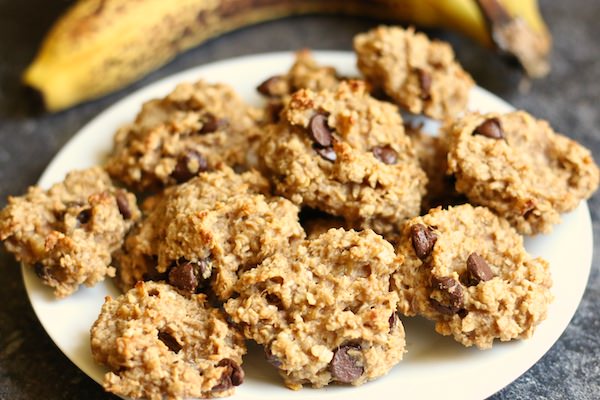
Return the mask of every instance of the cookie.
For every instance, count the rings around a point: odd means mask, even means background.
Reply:
[[[405,225],[397,252],[406,258],[391,280],[400,297],[398,311],[407,316],[421,315],[434,321],[436,332],[450,336],[467,347],[474,345],[481,349],[491,348],[495,339],[506,341],[530,337],[539,323],[545,319],[548,305],[553,298],[550,292],[551,280],[548,263],[541,258],[533,258],[524,250],[523,239],[506,220],[495,215],[486,207],[476,207],[467,204],[443,210],[439,208],[430,210],[427,215],[409,220]]]
[[[121,288],[127,289],[140,280],[165,280],[182,290],[191,292],[204,291],[210,287],[222,301],[228,298],[241,270],[254,267],[267,256],[288,247],[305,235],[298,221],[298,207],[282,197],[263,195],[269,185],[261,175],[253,171],[238,175],[226,166],[221,166],[218,170],[200,175],[183,184],[169,189],[153,204],[153,208],[135,230],[128,235],[123,250],[117,256],[119,266],[118,277]]]
[[[340,83],[341,79],[334,67],[319,65],[313,57],[308,49],[297,51],[295,61],[289,71],[284,74],[271,76],[260,84],[257,88],[258,92],[267,98],[266,115],[269,120],[275,122],[279,120],[279,114],[283,108],[284,104],[288,102],[291,94],[301,89],[309,89],[314,91],[318,91],[328,89],[334,89]]]
[[[359,385],[385,374],[403,358],[405,343],[403,327],[396,314],[397,294],[389,290],[390,275],[401,261],[395,254],[392,246],[370,230],[360,232],[332,229],[285,252],[278,252],[265,259],[260,265],[242,274],[236,286],[236,294],[224,306],[226,311],[247,337],[264,346],[268,361],[277,368],[289,388],[297,390],[304,384],[321,387],[333,382]]]
[[[101,281],[107,276],[114,276],[115,270],[111,263],[111,254],[121,246],[125,234],[140,216],[134,195],[113,186],[107,174],[99,166],[84,170],[69,172],[64,181],[54,185],[46,191],[37,186],[30,187],[25,195],[18,197],[9,197],[7,206],[0,212],[0,238],[4,243],[8,251],[14,254],[17,260],[33,268],[43,283],[53,288],[56,297],[65,297],[76,291],[81,284],[92,286]]]
[[[436,119],[442,119],[454,116],[466,109],[470,90],[475,83],[456,61],[452,49],[449,44],[439,41],[430,41],[424,34],[415,32],[413,28],[403,29],[399,27],[380,26],[368,32],[357,35],[354,39],[354,48],[357,55],[357,65],[367,81],[376,89],[381,90],[401,107],[414,114],[424,114]]]
[[[248,169],[257,165],[256,153],[252,151],[258,143],[257,139],[260,134],[257,124],[261,118],[261,112],[245,104],[231,87],[221,83],[211,84],[201,80],[193,84],[186,83],[178,85],[175,90],[164,98],[152,100],[144,104],[135,121],[120,128],[115,134],[113,151],[106,163],[106,169],[114,178],[139,191],[155,190],[167,186],[184,182],[201,172],[213,169],[217,163],[223,162],[238,169]]]
[[[470,202],[488,207],[508,220],[522,234],[546,233],[552,231],[552,226],[560,221],[560,214],[574,209],[580,201],[589,197],[597,189],[599,181],[599,171],[589,150],[572,140],[553,131],[546,121],[536,119],[522,110],[505,114],[493,113],[486,114],[470,113],[455,123],[449,131],[449,171],[456,176],[456,189],[467,196]]]
[[[426,187],[426,193],[422,200],[421,209],[421,213],[427,213],[429,209],[439,206],[446,207],[450,205],[455,205],[462,204],[467,202],[466,197],[455,190],[455,180],[453,176],[447,174],[448,165],[447,160],[448,149],[445,136],[441,131],[439,136],[432,136],[422,131],[417,127],[405,125],[406,131],[411,140],[421,167],[427,175],[428,181]]]
[[[104,377],[103,387],[109,392],[130,398],[139,398],[160,400],[165,398],[174,399],[220,397],[232,395],[235,387],[243,383],[242,357],[246,352],[243,336],[229,325],[220,311],[209,306],[203,294],[184,296],[166,283],[140,282],[131,290],[115,299],[107,297],[98,318],[91,328],[91,350],[95,361],[108,367],[110,371]]]
[[[367,93],[365,84],[359,81],[342,82],[334,91],[315,92],[308,90],[301,90],[293,94],[281,115],[281,121],[267,129],[262,143],[261,154],[275,187],[276,192],[297,204],[321,210],[332,215],[342,217],[352,226],[372,229],[381,234],[398,229],[404,220],[418,214],[427,179],[419,165],[410,140],[404,133],[401,115],[393,105],[376,100]]]

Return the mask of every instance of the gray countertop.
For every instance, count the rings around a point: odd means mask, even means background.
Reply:
[[[375,25],[377,21],[354,18],[310,16],[287,19],[242,29],[211,41],[189,52],[132,86],[108,97],[52,115],[37,113],[30,96],[19,84],[20,73],[32,58],[42,37],[52,22],[71,2],[35,0],[0,0],[0,206],[5,205],[7,195],[23,193],[29,185],[34,184],[52,157],[83,125],[105,108],[134,90],[175,72],[194,66],[240,55],[308,47],[318,49],[350,49],[352,36]],[[596,160],[600,161],[600,30],[600,3],[594,0],[543,1],[542,10],[554,36],[553,70],[548,78],[532,83],[529,92],[519,91],[520,74],[503,64],[489,52],[458,36],[447,32],[430,31],[431,35],[449,40],[455,47],[458,58],[479,84],[515,105],[551,122],[553,126],[592,149]],[[0,297],[0,399],[102,399],[111,397],[67,359],[48,337],[33,312],[26,295],[17,263],[2,249],[0,253],[1,284]],[[527,372],[491,398],[596,399],[600,397],[600,261],[598,254],[600,239],[600,194],[588,201],[593,221],[595,255],[591,273],[582,302],[567,329],[546,355]],[[482,371],[478,377],[467,377],[456,385],[468,384],[469,379],[484,379],[494,371]]]

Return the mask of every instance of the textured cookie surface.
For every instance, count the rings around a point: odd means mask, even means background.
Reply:
[[[211,84],[204,81],[199,81],[193,84],[180,84],[167,97],[146,102],[134,122],[124,126],[117,131],[114,138],[114,149],[106,164],[106,168],[113,177],[139,191],[158,188],[187,181],[198,173],[212,169],[221,161],[233,167],[246,168],[256,166],[256,154],[252,150],[256,147],[258,138],[257,121],[262,116],[259,111],[245,104],[231,88],[224,84]]]
[[[152,210],[136,229],[127,237],[123,251],[118,255],[119,267],[118,276],[122,288],[127,289],[140,280],[166,280],[181,289],[196,292],[210,286],[221,299],[227,299],[237,278],[238,270],[253,267],[268,255],[287,247],[296,240],[304,238],[304,232],[298,221],[298,207],[283,198],[262,195],[268,188],[268,184],[260,174],[251,171],[238,176],[230,168],[222,166],[218,171],[204,173],[181,185],[168,189],[156,202]]]
[[[358,385],[385,374],[402,359],[405,344],[403,327],[396,317],[397,294],[390,290],[390,275],[401,260],[394,253],[392,246],[370,230],[359,232],[334,229],[304,242],[289,251],[276,253],[255,268],[242,274],[235,289],[238,294],[225,304],[225,310],[241,328],[245,336],[264,346],[269,361],[278,368],[287,386],[293,389],[300,389],[304,383],[320,388],[330,382],[347,383]]]
[[[359,81],[341,82],[336,90],[316,92],[304,90],[295,93],[281,115],[283,119],[266,133],[261,150],[277,192],[295,203],[319,209],[332,215],[344,217],[351,226],[371,228],[380,233],[396,230],[405,219],[417,215],[427,179],[419,165],[409,138],[405,135],[401,117],[393,105],[376,100],[369,96],[363,83]]]
[[[423,114],[438,119],[455,116],[466,108],[469,92],[474,85],[473,80],[455,60],[452,48],[446,43],[438,41],[430,41],[424,34],[415,32],[412,28],[408,29],[381,26],[366,33],[357,35],[354,40],[354,46],[357,56],[357,64],[367,81],[390,97],[399,105],[414,114]]]
[[[105,375],[103,384],[106,390],[121,396],[158,400],[166,398],[173,399],[221,397],[233,394],[233,387],[243,383],[244,373],[241,368],[242,358],[246,351],[243,337],[228,325],[222,313],[208,306],[204,294],[184,296],[166,283],[141,282],[131,290],[115,299],[107,297],[99,316],[91,329],[91,346],[94,359],[109,368],[110,372]]]
[[[406,223],[397,252],[406,258],[394,276],[393,282],[399,293],[399,312],[408,316],[421,315],[436,322],[436,330],[443,335],[452,335],[454,339],[466,346],[474,345],[483,349],[491,347],[495,339],[505,341],[530,337],[536,326],[545,318],[548,305],[553,298],[550,292],[551,278],[547,262],[540,258],[534,258],[527,254],[523,245],[523,238],[503,219],[498,217],[484,207],[476,207],[467,204],[443,210],[439,208],[430,210],[426,216],[414,218]]]
[[[449,131],[449,171],[455,174],[457,190],[465,194],[471,202],[489,207],[508,220],[523,234],[533,234],[551,231],[553,225],[560,221],[559,214],[574,209],[582,199],[589,197],[599,186],[599,170],[588,150],[574,141],[553,131],[547,122],[535,119],[524,111],[504,114],[493,113],[482,115],[473,112],[455,123]]]
[[[81,284],[92,286],[107,276],[114,276],[115,270],[111,265],[111,253],[121,246],[125,234],[140,215],[134,195],[113,186],[107,174],[99,166],[85,170],[75,171],[68,174],[63,182],[53,185],[47,192],[36,186],[30,187],[25,195],[18,197],[9,197],[8,204],[0,213],[0,240],[4,241],[6,248],[15,255],[16,259],[34,268],[43,283],[53,288],[56,297],[65,297],[76,291]]]

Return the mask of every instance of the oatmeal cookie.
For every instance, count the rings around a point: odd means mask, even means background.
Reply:
[[[414,114],[423,114],[438,119],[454,116],[466,109],[470,90],[474,85],[474,81],[455,60],[453,51],[449,44],[438,41],[430,41],[424,34],[415,32],[413,28],[403,29],[399,27],[380,26],[366,33],[357,35],[354,40],[354,46],[357,56],[357,66],[368,82],[391,98],[399,105]]]
[[[229,298],[239,270],[252,268],[269,255],[291,246],[293,242],[304,237],[304,232],[298,221],[299,208],[286,199],[262,194],[268,186],[264,178],[254,171],[238,175],[229,168],[221,165],[215,172],[203,173],[184,184],[170,188],[155,203],[151,212],[127,238],[122,251],[117,256],[119,266],[118,275],[120,286],[125,290],[140,280],[165,280],[182,290],[193,292],[211,288],[222,301]]]
[[[338,74],[336,70],[330,66],[322,66],[317,63],[309,50],[305,49],[297,52],[295,62],[287,73],[282,75],[275,75],[262,82],[257,88],[258,92],[267,97],[268,101],[266,108],[266,116],[268,120],[277,122],[279,118],[279,114],[283,108],[284,104],[288,102],[291,94],[301,89],[308,89],[317,91],[336,88],[342,78]]]
[[[121,396],[158,400],[167,399],[183,399],[193,397],[222,397],[232,395],[235,387],[243,382],[244,372],[241,368],[242,357],[246,352],[243,336],[229,325],[220,311],[209,306],[203,294],[183,296],[167,283],[140,282],[131,290],[115,299],[107,297],[99,316],[91,329],[91,348],[94,359],[111,370],[104,377],[103,387],[108,391]]]
[[[261,117],[261,112],[245,104],[229,86],[219,83],[211,84],[201,80],[193,84],[186,83],[178,85],[175,90],[164,98],[152,100],[144,104],[135,121],[120,128],[115,134],[113,151],[106,164],[106,169],[114,178],[139,191],[151,190],[186,181],[201,172],[212,169],[218,162],[223,162],[233,167],[244,169],[257,166],[255,149],[258,143],[259,131],[257,122]]]
[[[255,268],[242,274],[235,289],[239,296],[232,297],[224,306],[226,311],[242,330],[245,336],[264,346],[268,361],[278,369],[287,386],[297,390],[305,383],[319,388],[332,382],[359,385],[385,374],[403,358],[405,343],[403,327],[396,314],[397,294],[390,290],[390,275],[401,261],[395,254],[392,246],[371,230],[359,232],[334,229],[305,242],[287,252],[279,252],[272,255]]]
[[[548,305],[553,298],[550,292],[551,278],[547,262],[541,258],[533,258],[524,250],[523,239],[506,220],[497,216],[485,207],[476,207],[467,204],[443,210],[439,208],[430,210],[427,215],[409,220],[405,225],[397,252],[406,258],[393,277],[393,283],[399,294],[399,312],[408,316],[421,315],[434,321],[436,331],[444,335],[452,335],[455,340],[466,346],[474,345],[482,349],[491,348],[495,339],[505,341],[530,337],[539,323],[545,319]]]
[[[111,253],[120,247],[127,231],[140,216],[134,195],[113,186],[107,174],[99,166],[88,169],[70,172],[63,182],[53,185],[47,192],[37,186],[30,187],[25,195],[18,197],[9,197],[8,204],[0,213],[0,238],[4,243],[8,251],[14,254],[17,260],[33,268],[44,284],[53,287],[56,297],[65,297],[76,291],[81,284],[91,286],[103,280],[107,276],[114,276],[116,270],[111,265]]]
[[[573,210],[581,200],[586,199],[597,189],[599,181],[599,171],[589,151],[574,141],[553,131],[546,121],[537,120],[525,112],[518,111],[505,114],[491,113],[483,115],[472,113],[457,121],[449,131],[449,171],[455,174],[457,191],[465,194],[472,203],[487,206],[508,220],[520,233],[527,234],[546,233],[551,231],[553,225],[560,221],[560,213]]]
[[[263,140],[261,150],[266,167],[270,170],[276,192],[298,204],[321,210],[332,215],[343,217],[350,225],[362,228],[371,228],[382,234],[398,229],[403,220],[418,215],[427,179],[419,165],[410,140],[404,133],[402,118],[393,105],[376,100],[367,93],[365,85],[359,81],[348,81],[340,84],[336,90],[316,92],[302,89],[294,94],[282,113],[282,121],[268,129]]]

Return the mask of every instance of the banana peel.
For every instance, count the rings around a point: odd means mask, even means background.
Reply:
[[[541,77],[548,73],[551,37],[539,12],[536,0],[253,0],[79,0],[57,21],[44,40],[38,54],[23,76],[24,83],[40,92],[48,111],[59,111],[87,100],[97,98],[121,88],[137,80],[170,60],[180,53],[218,35],[247,25],[292,15],[314,13],[359,15],[414,24],[423,27],[438,27],[458,31],[487,47],[494,47],[519,61],[530,77]]]

